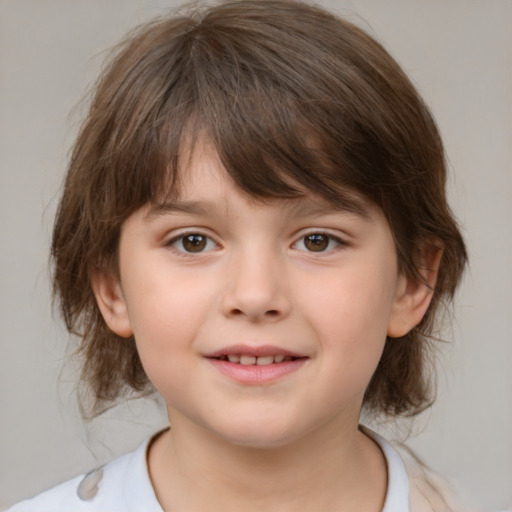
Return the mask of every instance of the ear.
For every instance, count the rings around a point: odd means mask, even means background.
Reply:
[[[403,272],[398,278],[398,282],[393,305],[388,324],[387,336],[395,338],[404,336],[420,323],[424,316],[432,299],[436,282],[443,251],[438,244],[434,245],[432,244],[424,247],[421,251],[421,255],[418,262],[418,268],[421,278],[406,276]]]
[[[132,336],[133,332],[129,318],[127,307],[122,291],[119,279],[101,270],[95,270],[91,276],[91,284],[98,306],[105,321],[109,328],[117,335],[124,338],[128,338]]]

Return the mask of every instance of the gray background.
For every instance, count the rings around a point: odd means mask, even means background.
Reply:
[[[173,5],[172,1],[128,0],[0,0],[0,509],[130,449],[165,422],[157,405],[151,402],[126,404],[89,425],[82,424],[75,402],[76,367],[67,362],[68,338],[57,318],[52,318],[48,279],[47,253],[53,215],[70,145],[84,109],[83,104],[74,109],[100,68],[105,49],[113,45],[128,29]],[[318,2],[335,9],[377,36],[410,74],[436,115],[445,140],[451,168],[450,197],[456,213],[464,225],[472,263],[458,297],[455,315],[444,335],[451,343],[443,344],[440,358],[439,395],[436,406],[412,425],[405,423],[402,430],[416,433],[409,442],[429,464],[460,482],[490,510],[510,506],[512,489],[512,228],[511,174],[512,165],[512,2],[508,0],[335,0]]]

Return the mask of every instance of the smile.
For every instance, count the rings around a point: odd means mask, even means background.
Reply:
[[[245,345],[237,345],[225,348],[209,354],[205,355],[208,362],[225,377],[244,385],[259,385],[270,384],[280,380],[286,376],[299,370],[310,358],[306,356],[273,346],[265,346],[253,347]]]
[[[273,364],[291,361],[298,359],[292,356],[286,356],[282,354],[277,355],[257,356],[249,355],[230,354],[214,358],[221,361],[229,361],[230,363],[239,364],[247,366],[254,365],[264,366],[268,365]]]

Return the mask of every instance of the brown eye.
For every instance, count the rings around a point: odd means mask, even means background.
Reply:
[[[343,240],[335,236],[326,233],[318,232],[313,232],[302,237],[293,244],[293,248],[301,251],[318,253],[329,252],[336,249],[341,246],[346,245]]]
[[[198,233],[188,233],[190,234],[181,235],[171,240],[170,245],[178,251],[182,253],[188,253],[188,254],[205,252],[214,249],[216,246],[215,242],[208,236]]]
[[[184,249],[188,252],[201,252],[206,247],[207,239],[204,235],[192,234],[190,235],[186,235],[183,239],[182,244]]]
[[[330,237],[324,234],[312,234],[304,237],[304,245],[307,250],[314,252],[321,252],[326,250],[329,245]]]

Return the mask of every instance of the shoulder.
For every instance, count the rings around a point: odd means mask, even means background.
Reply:
[[[136,451],[118,458],[106,465],[95,469],[61,484],[30,499],[20,502],[6,512],[67,512],[71,510],[75,512],[127,512],[132,511],[162,512],[154,494],[150,481],[146,463],[146,452],[148,441],[146,441]]]
[[[361,430],[374,440],[380,447],[385,457],[388,468],[388,488],[385,506],[382,512],[394,512],[398,510],[409,512],[478,512],[476,508],[469,506],[455,490],[449,481],[427,467],[409,448],[404,445],[391,444],[379,435],[366,427],[361,427]]]
[[[82,475],[61,484],[30,499],[25,500],[8,509],[7,512],[34,512],[39,509],[42,512],[52,511],[59,512],[72,508],[81,511],[80,504],[75,498],[77,489],[81,481],[85,475]]]
[[[478,512],[479,509],[469,505],[468,501],[458,492],[452,482],[442,476],[429,468],[414,454],[414,452],[404,445],[394,446],[403,461],[405,466],[409,481],[410,495],[410,512]]]

